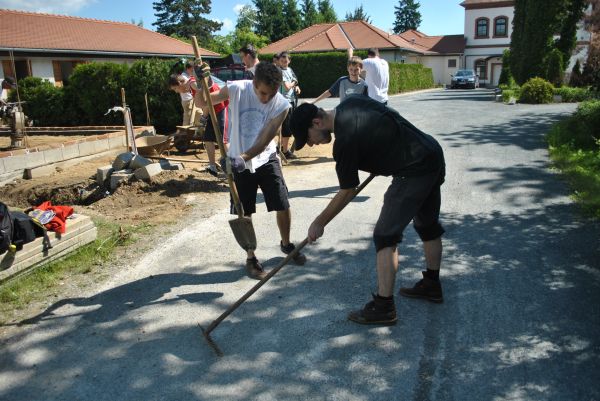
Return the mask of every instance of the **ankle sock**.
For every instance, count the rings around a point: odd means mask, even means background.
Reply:
[[[439,280],[439,270],[435,270],[427,269],[426,272],[426,276],[431,279],[436,281]]]
[[[381,296],[378,294],[377,293],[377,297],[380,299],[387,301],[393,301],[394,297],[393,295],[389,297],[385,297]]]

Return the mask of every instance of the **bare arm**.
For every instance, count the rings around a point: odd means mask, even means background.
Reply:
[[[246,162],[259,154],[264,151],[264,150],[277,134],[288,113],[289,109],[287,109],[272,119],[263,127],[253,145],[246,151],[240,155]]]
[[[325,226],[351,201],[355,194],[356,190],[352,188],[350,189],[340,189],[338,192],[325,208],[314,220],[308,230],[308,238],[311,243],[323,235]]]
[[[324,92],[317,98],[312,102],[313,104],[317,102],[326,98],[329,98],[331,96],[331,92],[330,94],[329,90],[327,90]]]

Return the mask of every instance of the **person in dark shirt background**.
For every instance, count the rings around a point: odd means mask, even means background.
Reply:
[[[325,225],[334,218],[353,197],[355,189],[359,184],[359,170],[376,175],[392,176],[392,182],[385,194],[383,206],[373,232],[378,280],[378,291],[362,309],[351,312],[347,318],[357,323],[389,325],[396,324],[397,318],[393,294],[398,263],[397,244],[402,241],[403,232],[412,219],[416,231],[422,240],[427,268],[423,273],[423,278],[413,288],[400,288],[400,295],[424,299],[438,303],[443,301],[439,272],[442,255],[441,235],[445,232],[439,221],[441,199],[440,188],[445,178],[445,163],[442,149],[434,138],[422,132],[392,109],[366,96],[349,96],[334,109],[327,111],[309,103],[302,104],[292,113],[291,126],[295,137],[296,149],[301,149],[306,143],[310,146],[329,143],[334,135],[333,153],[340,189],[328,205],[314,220],[308,230],[308,242],[313,242],[323,235]]]

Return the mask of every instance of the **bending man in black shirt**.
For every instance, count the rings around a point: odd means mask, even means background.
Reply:
[[[329,143],[335,131],[333,152],[340,189],[328,205],[311,224],[307,232],[310,243],[323,235],[325,225],[335,217],[352,197],[354,190],[359,184],[358,170],[378,175],[393,176],[392,182],[384,197],[384,203],[374,230],[373,237],[377,253],[376,258],[378,281],[378,291],[364,308],[350,313],[348,319],[361,324],[395,324],[397,319],[393,295],[398,262],[397,244],[402,240],[403,231],[411,220],[423,243],[427,269],[423,274],[423,278],[412,288],[400,288],[400,295],[438,302],[443,302],[439,273],[442,253],[441,235],[445,232],[439,221],[439,215],[441,199],[440,188],[445,176],[445,165],[442,148],[434,138],[422,132],[402,117],[394,110],[366,96],[350,96],[332,110],[324,110],[312,104],[304,103],[296,109],[290,119],[297,150],[306,144],[310,146]]]

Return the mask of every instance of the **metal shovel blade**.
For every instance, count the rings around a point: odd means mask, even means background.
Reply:
[[[239,217],[229,221],[232,230],[235,238],[238,243],[244,250],[248,251],[252,251],[256,250],[257,242],[255,233],[251,219],[247,217]]]

